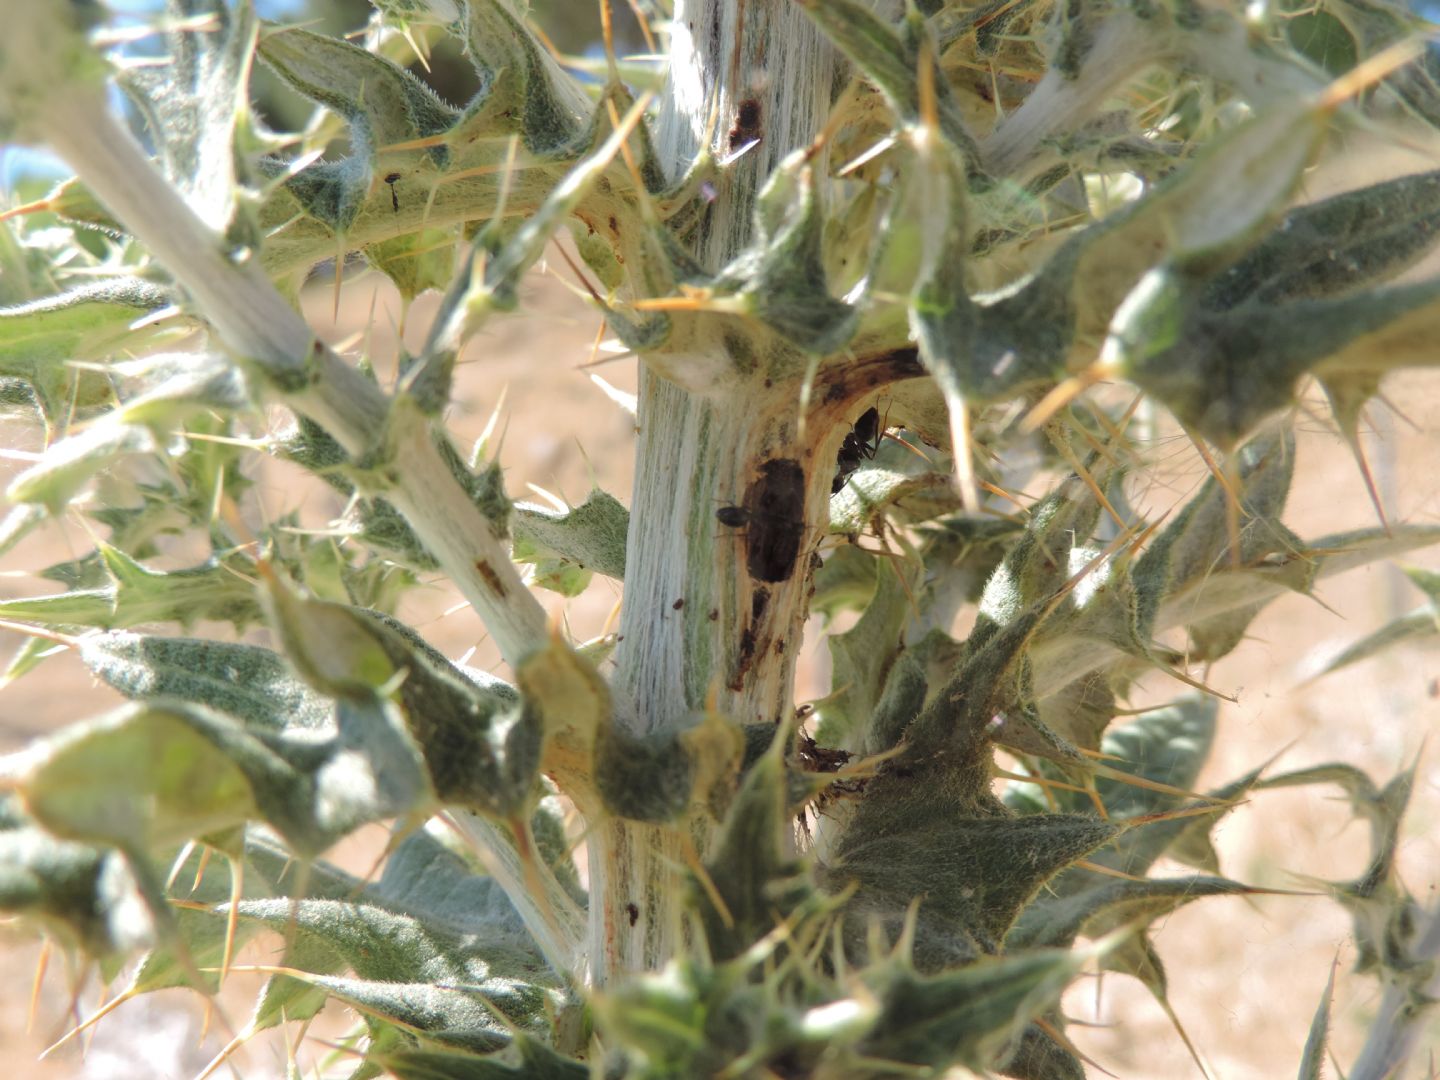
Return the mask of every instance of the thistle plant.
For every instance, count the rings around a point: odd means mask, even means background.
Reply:
[[[64,647],[132,702],[0,761],[0,906],[118,984],[110,1007],[160,987],[215,994],[247,938],[276,933],[284,953],[231,1045],[345,1007],[360,1025],[333,1068],[354,1077],[687,1077],[1084,1076],[1058,1000],[1083,971],[1130,973],[1167,1002],[1151,924],[1195,899],[1260,891],[1222,874],[1209,834],[1230,808],[1275,786],[1337,784],[1372,830],[1367,872],[1324,887],[1353,914],[1360,967],[1380,979],[1385,1003],[1352,1078],[1396,1075],[1429,1002],[1440,924],[1410,897],[1393,866],[1414,767],[1381,785],[1346,763],[1288,773],[1261,763],[1213,792],[1194,791],[1220,712],[1203,679],[1270,600],[1440,541],[1437,527],[1396,523],[1316,538],[1286,528],[1298,394],[1317,383],[1365,478],[1361,413],[1391,369],[1435,363],[1440,280],[1397,280],[1430,250],[1440,218],[1440,171],[1394,177],[1318,202],[1303,199],[1302,176],[1346,132],[1412,133],[1440,121],[1440,64],[1408,9],[1392,0],[1339,0],[1310,8],[1162,1],[635,0],[664,67],[608,59],[597,78],[577,75],[515,0],[382,0],[356,41],[260,22],[245,1],[176,0],[149,26],[162,58],[133,65],[94,3],[60,0],[8,8],[0,44],[4,136],[55,149],[77,176],[7,220],[0,238],[0,382],[8,409],[44,427],[45,451],[9,484],[0,551],[55,517],[83,523],[94,547],[46,571],[60,591],[0,603],[5,626],[26,631],[10,680]],[[445,429],[458,351],[483,326],[517,308],[521,277],[559,242],[614,337],[640,360],[634,488],[559,511],[511,501],[490,440],[458,447]],[[444,300],[392,386],[317,340],[295,303],[315,267],[362,258],[406,300],[439,289]],[[504,679],[454,663],[395,615],[409,590],[445,576],[501,651]],[[323,535],[264,518],[246,488],[266,455],[309,469],[344,508]],[[1146,514],[1132,497],[1151,466],[1133,431],[1143,422],[1188,435],[1214,475],[1179,505]],[[546,618],[534,588],[578,595],[596,574],[624,584],[618,633],[580,643]],[[257,60],[318,108],[302,133],[273,133],[251,111],[249,77]],[[444,102],[405,66],[443,38],[457,39],[480,79],[473,101]],[[796,702],[795,665],[810,615],[833,619],[829,696]],[[373,822],[394,823],[384,862],[362,879],[326,862],[337,841]],[[1137,716],[1126,694],[1152,672],[1196,690]],[[1436,626],[1429,608],[1355,646],[1343,663]],[[186,570],[153,566],[160,542],[181,535],[209,553]],[[1299,1075],[1320,1076],[1328,1014],[1322,1002]],[[234,625],[227,640],[189,636],[200,622]],[[1163,856],[1194,872],[1151,873]]]

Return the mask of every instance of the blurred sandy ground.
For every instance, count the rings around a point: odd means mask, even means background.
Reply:
[[[1439,717],[1440,646],[1406,647],[1315,683],[1301,683],[1323,658],[1421,600],[1396,571],[1382,566],[1352,572],[1321,586],[1323,604],[1296,596],[1274,602],[1252,627],[1252,640],[1206,675],[1209,684],[1240,699],[1223,707],[1219,741],[1200,787],[1219,784],[1288,747],[1277,769],[1338,760],[1357,765],[1382,781],[1410,763]],[[1172,1005],[1219,1078],[1253,1080],[1292,1076],[1333,959],[1340,958],[1332,1045],[1341,1063],[1352,1060],[1380,995],[1373,981],[1345,973],[1353,959],[1347,918],[1334,902],[1316,897],[1206,900],[1159,923],[1153,936],[1169,970]],[[512,497],[533,499],[528,483],[578,504],[594,482],[628,502],[634,421],[593,384],[581,366],[589,359],[599,323],[557,278],[537,275],[530,280],[519,314],[495,319],[464,353],[451,425],[463,447],[475,439],[504,392],[505,437],[500,455]],[[84,1059],[73,1044],[42,1064],[34,1056],[67,1027],[68,983],[58,958],[42,985],[33,1032],[26,1032],[27,1005],[38,949],[25,938],[0,939],[0,1042],[11,1077],[121,1079],[192,1077],[226,1040],[225,1022],[217,1017],[202,1040],[198,999],[177,990],[132,1001],[102,1023]],[[1368,834],[1329,789],[1263,793],[1227,817],[1216,832],[1224,871],[1239,880],[1278,888],[1307,889],[1296,874],[1341,880],[1362,871]],[[1065,1001],[1068,1015],[1105,1026],[1071,1029],[1076,1042],[1106,1068],[1130,1080],[1200,1075],[1164,1015],[1137,982],[1111,976],[1082,982]],[[1374,407],[1379,429],[1366,440],[1394,521],[1440,521],[1440,398],[1434,376],[1404,375],[1387,383],[1386,394],[1419,428]],[[1288,524],[1306,538],[1375,523],[1359,474],[1317,411],[1304,421]],[[72,658],[62,654],[0,695],[0,751],[17,747],[33,735],[98,712],[116,700]],[[367,346],[383,378],[393,376],[398,299],[375,274],[348,283],[337,322],[327,287],[306,294],[306,311],[319,334],[356,352],[374,311]],[[1406,880],[1421,900],[1433,904],[1440,868],[1440,782],[1432,748],[1421,768],[1400,857]],[[476,620],[439,581],[411,597],[403,614],[452,658],[476,648],[471,664],[489,668],[499,660]],[[341,508],[338,499],[297,471],[273,463],[265,468],[246,508],[257,520],[299,508],[306,523],[319,528]],[[1207,475],[1187,442],[1169,438],[1153,448],[1161,464],[1136,497],[1151,509],[1169,507],[1192,493]],[[578,640],[597,634],[619,598],[618,586],[599,577],[584,596],[568,603],[549,593],[540,595]],[[33,540],[4,561],[5,572],[32,571],[89,548],[85,534],[72,522]],[[233,1059],[235,1074],[253,1080],[285,1075],[286,1053],[279,1040],[261,1038]],[[1352,147],[1348,157],[1383,175],[1433,166],[1433,159],[1397,151],[1379,162],[1372,147]],[[821,696],[828,687],[828,667],[812,636],[801,661],[800,700]],[[220,1001],[232,1027],[243,1025],[259,976],[235,974]],[[343,844],[336,857],[360,873],[369,867],[386,834],[375,826]],[[406,342],[416,349],[436,302],[431,296],[416,303],[406,319]],[[1184,688],[1158,675],[1141,686],[1137,704],[1167,701]],[[622,390],[634,391],[633,359],[591,369]],[[333,1040],[351,1021],[333,1005],[310,1031]],[[1343,171],[1313,178],[1309,198],[1348,186]],[[0,591],[5,596],[50,591],[20,577],[5,576]],[[247,947],[239,963],[274,962],[273,940]],[[306,1076],[323,1047],[310,1043],[297,1051]],[[87,1016],[97,1001],[93,980],[82,993],[80,1013]],[[30,446],[13,429],[0,433],[9,444]],[[1440,1043],[1440,1029],[1431,1023],[1427,1047]],[[184,565],[188,553],[176,550],[171,565]],[[325,1075],[347,1075],[343,1060]]]

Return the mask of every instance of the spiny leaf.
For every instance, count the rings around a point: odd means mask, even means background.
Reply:
[[[1232,640],[1236,621],[1247,623],[1264,604],[1306,582],[1313,582],[1376,561],[1434,543],[1440,531],[1431,526],[1418,525],[1353,531],[1299,544],[1299,548],[1286,555],[1277,550],[1254,564],[1237,569],[1220,567],[1165,598],[1154,620],[1156,631],[1182,625],[1224,625],[1230,620]],[[1278,541],[1286,535],[1287,530],[1272,532]]]
[[[922,99],[920,66],[922,62],[938,66],[937,55],[923,22],[916,17],[905,18],[899,34],[869,10],[852,0],[802,0],[802,6],[817,24],[883,94],[901,123],[912,126],[921,122]],[[979,157],[973,138],[969,135],[948,82],[938,70],[932,74],[941,133],[949,144],[960,150],[974,169],[979,167]]]
[[[717,291],[737,297],[745,310],[804,351],[823,356],[834,353],[845,345],[856,329],[859,312],[831,295],[825,272],[822,248],[825,216],[812,166],[805,152],[796,152],[777,167],[758,196],[755,215],[756,235],[751,247],[721,272],[716,283]]]
[[[85,409],[111,400],[110,382],[97,373],[78,371],[65,367],[69,361],[102,359],[121,343],[136,349],[179,320],[152,325],[142,333],[129,328],[146,313],[169,305],[170,295],[159,286],[137,277],[110,278],[31,303],[0,309],[0,375],[21,379],[32,387],[48,420],[57,421],[71,399],[71,384],[75,382],[76,404]]]
[[[997,628],[1008,624],[1037,605],[1050,602],[1076,571],[1069,553],[1087,542],[1093,533],[1101,515],[1101,505],[1078,476],[1068,476],[1032,510],[1022,536],[1008,549],[1003,561],[987,581],[979,605],[975,645],[985,642]],[[1109,479],[1103,476],[1096,483]]]
[[[535,210],[512,230],[497,221],[478,231],[439,307],[421,362],[432,361],[455,349],[495,310],[512,310],[517,301],[516,290],[522,275],[537,260],[552,237],[589,194],[601,184],[613,162],[637,126],[643,123],[643,103],[636,103],[589,154],[573,164]],[[471,0],[473,9],[500,9],[505,0]]]
[[[1099,748],[1107,757],[1120,759],[1114,763],[1118,771],[1183,790],[1191,790],[1213,744],[1219,703],[1209,697],[1185,696],[1170,705],[1143,713],[1128,723],[1107,732]],[[1102,776],[1095,778],[1094,791],[1112,819],[1121,820],[1163,812],[1178,804],[1175,796]],[[1045,805],[1036,786],[1017,783],[1011,785],[1003,798],[1007,805],[1024,813],[1039,809]],[[1060,810],[1082,811],[1093,805],[1087,796],[1063,790],[1053,790],[1050,797]],[[1051,779],[1060,777],[1064,771],[1047,763],[1040,763],[1040,772]]]
[[[1327,663],[1316,676],[1324,675],[1369,658],[1401,642],[1426,639],[1440,634],[1440,575],[1420,568],[1405,568],[1406,575],[1431,598],[1428,603],[1388,623],[1378,630],[1347,647]]]
[[[239,825],[258,811],[246,770],[227,755],[225,745],[206,737],[203,717],[154,706],[130,706],[86,726],[74,728],[30,749],[15,776],[29,814],[57,835],[138,852]]]
[[[383,888],[360,900],[280,898],[242,901],[238,910],[242,919],[254,920],[282,933],[311,937],[317,949],[329,949],[344,970],[354,970],[361,978],[378,983],[403,983],[407,982],[481,984],[499,978],[551,985],[554,978],[532,948],[528,949],[510,932],[496,941],[477,912],[460,923],[421,918],[384,905]],[[430,913],[440,908],[433,900],[428,906]]]
[[[534,947],[522,920],[497,880],[483,873],[471,854],[462,850],[452,830],[434,819],[404,839],[388,858],[379,883],[367,889],[367,895],[380,905],[412,915],[431,927],[454,936],[469,948],[497,948],[503,956],[513,956],[529,969]],[[578,902],[585,897],[574,870],[569,843],[564,834],[557,799],[542,800],[530,821],[540,856]]]
[[[626,782],[622,775],[596,779],[591,763],[601,731],[613,723],[609,688],[592,666],[555,638],[549,647],[529,656],[516,672],[518,687],[545,733],[544,770],[556,779],[565,793],[593,811],[595,807],[586,801],[607,790],[614,793],[623,792]],[[642,768],[635,770],[644,775],[643,786],[628,794],[643,797],[646,791],[665,786]],[[671,764],[688,772],[689,762],[672,760]],[[619,756],[612,761],[617,770],[623,762]]]
[[[901,745],[910,726],[919,716],[925,704],[932,669],[943,665],[937,662],[937,657],[954,651],[956,646],[942,631],[933,630],[920,642],[902,651],[896,656],[885,677],[882,691],[864,728],[864,741],[856,743],[866,755],[883,754]],[[823,725],[819,732],[823,743],[834,746],[829,733]]]
[[[112,415],[125,422],[151,425],[159,434],[171,430],[194,413],[204,411],[231,413],[249,407],[250,400],[241,370],[230,357],[214,353],[151,354],[139,360],[116,364],[113,371],[125,384],[124,402]]]
[[[1097,937],[1121,926],[1130,925],[1145,927],[1193,900],[1208,896],[1241,895],[1256,891],[1240,883],[1222,878],[1194,875],[1180,878],[1159,878],[1140,881],[1091,879],[1100,882],[1086,891],[1064,895],[1041,895],[1023,911],[1006,940],[1007,949],[1018,950],[1039,947],[1063,947],[1072,944],[1080,934]]]
[[[248,111],[248,82],[258,24],[252,9],[245,5],[233,8],[217,0],[170,0],[167,13],[177,24],[201,14],[210,18],[203,31],[181,28],[164,35],[170,62],[163,67],[133,66],[128,69],[122,82],[144,117],[159,151],[159,161],[168,179],[183,192],[192,209],[211,229],[223,234],[230,230],[235,213],[237,185],[249,179],[252,164],[237,154],[237,131]],[[248,222],[234,234],[257,246],[260,239]]]
[[[1120,834],[1110,847],[1097,851],[1090,861],[1133,876],[1143,876],[1162,855],[1181,850],[1192,852],[1201,847],[1208,849],[1210,832],[1224,815],[1254,786],[1263,770],[1263,765],[1206,794],[1206,802],[1185,803],[1170,796],[1173,816],[1154,821],[1143,821]],[[1093,887],[1097,879],[1094,871],[1081,867],[1070,869],[1052,884],[1054,892],[1063,895]]]
[[[1212,142],[1197,159],[1146,197],[1076,235],[1040,272],[1040,277],[1066,281],[1074,301],[1077,329],[1082,340],[1093,340],[1104,331],[1122,302],[1149,269],[1173,259],[1195,268],[1220,269],[1278,218],[1325,133],[1325,116],[1303,98],[1290,98],[1265,109]]]
[[[555,155],[570,147],[582,134],[581,114],[584,98],[506,0],[462,0],[463,17],[467,54],[483,82],[481,95],[466,112],[471,123],[512,112],[518,113],[527,148],[536,154]]]
[[[943,502],[958,510],[959,499],[955,495],[950,475],[928,471],[913,473],[892,470],[883,466],[861,468],[849,477],[844,487],[831,498],[829,524],[830,531],[851,535],[858,533],[870,522],[879,518],[889,509],[916,495],[938,495]]]
[[[1347,293],[1394,276],[1406,270],[1435,244],[1440,226],[1440,173],[1429,171],[1381,182],[1296,208],[1285,215],[1274,231],[1205,286],[1204,307],[1224,311],[1250,301],[1267,304]]]
[[[533,1080],[586,1080],[592,1073],[584,1063],[561,1057],[542,1043],[528,1038],[518,1037],[502,1052],[481,1057],[434,1051],[401,1051],[371,1055],[374,1060],[401,1080]]]
[[[83,432],[58,441],[49,448],[42,459],[15,478],[6,490],[7,499],[17,503],[40,503],[54,515],[58,514],[98,472],[111,466],[122,456],[152,452],[158,447],[148,427],[112,421],[108,418]]]
[[[584,503],[563,513],[528,503],[517,504],[513,521],[516,539],[512,554],[515,561],[541,563],[545,560],[559,560],[583,571],[593,570],[616,580],[624,580],[625,546],[629,523],[629,512],[613,497],[597,489],[591,492]]]
[[[897,966],[892,973],[878,972],[866,979],[881,1002],[881,1013],[869,1036],[860,1045],[868,1057],[940,1068],[956,1063],[977,1069],[993,1069],[998,1057],[1021,1033],[1027,1022],[1050,1007],[1084,963],[1083,955],[1057,950],[1037,950],[1021,954],[984,959],[962,968],[925,978]]]
[[[355,716],[373,717],[372,735],[388,743],[397,769],[417,757],[423,762],[429,785],[441,801],[504,816],[528,800],[542,753],[542,733],[537,716],[527,707],[517,706],[510,697],[485,692],[411,633],[387,618],[350,607],[301,596],[277,582],[267,590],[272,622],[280,636],[288,659],[314,689],[355,706]],[[392,707],[381,701],[392,680],[404,673],[393,694],[405,730],[391,735],[378,718]],[[418,786],[412,798],[422,799]]]
[[[815,591],[811,599],[811,610],[832,618],[842,610],[864,609],[875,592],[877,567],[879,559],[863,551],[856,545],[843,545],[826,559],[822,568],[816,571],[812,579]]]
[[[294,27],[269,33],[259,43],[258,54],[296,90],[346,118],[356,153],[343,161],[314,164],[288,181],[288,188],[310,214],[338,233],[346,233],[362,210],[379,215],[387,211],[378,195],[372,206],[365,206],[378,172],[394,165],[412,169],[415,155],[382,154],[382,148],[443,133],[456,121],[456,112],[441,102],[420,80],[386,60],[349,43]],[[443,146],[429,152],[439,162],[446,160]]]
[[[827,638],[832,662],[832,694],[817,705],[822,721],[816,737],[826,746],[857,750],[870,744],[870,722],[884,690],[891,668],[904,649],[903,630],[911,613],[914,593],[919,584],[918,567],[911,561],[873,559],[873,595],[862,616],[850,630]]]
[[[1286,37],[1297,52],[1333,75],[1339,75],[1353,68],[1357,61],[1357,42],[1341,19],[1327,11],[1295,12],[1295,17],[1286,21],[1285,27]]]
[[[442,983],[377,981],[329,975],[315,975],[288,968],[255,968],[260,971],[288,976],[354,1008],[368,1019],[392,1025],[439,1046],[485,1054],[503,1047],[508,1040],[508,1028],[496,1016],[496,1006],[508,1005],[514,1010],[539,1008],[538,998],[515,994],[515,988],[501,979],[451,985]]]
[[[1357,953],[1356,971],[1385,971],[1407,983],[1415,984],[1418,970],[1414,958],[1414,931],[1420,911],[1394,869],[1403,817],[1411,796],[1419,761],[1394,777],[1380,789],[1363,772],[1347,764],[1321,765],[1268,779],[1267,786],[1282,787],[1331,782],[1342,788],[1350,798],[1353,811],[1370,825],[1370,859],[1363,874],[1351,882],[1329,883],[1335,899],[1351,913]]]
[[[1056,1028],[1043,1029],[1036,1023],[1031,1023],[1024,1031],[1013,1051],[1000,1067],[1001,1075],[1014,1077],[1018,1080],[1085,1080],[1086,1072],[1078,1057],[1059,1043],[1051,1034]],[[1053,1019],[1049,1015],[1043,1019]]]
[[[1330,1025],[1330,1013],[1333,997],[1337,964],[1332,964],[1330,975],[1310,1027],[1296,1080],[1322,1080]]]
[[[341,700],[332,724],[319,732],[303,728],[277,735],[272,727],[251,731],[224,715],[181,703],[133,705],[40,742],[10,764],[29,807],[46,826],[62,834],[141,851],[158,842],[183,840],[236,826],[253,817],[265,820],[303,857],[313,856],[356,827],[374,820],[407,814],[433,805],[434,796],[419,753],[408,740],[398,711],[386,702]]]
[[[1064,757],[1077,757],[1072,747],[1066,751],[1053,733],[1040,731],[1038,716],[1029,705],[1032,698],[1028,665],[1024,653],[1044,614],[1038,605],[990,632],[973,634],[944,684],[927,699],[927,703],[907,732],[907,757],[954,771],[954,781],[964,775],[965,801],[989,805],[988,768],[983,778],[977,770],[981,754],[993,733],[991,726],[996,717],[1012,713],[1032,732]],[[954,759],[942,765],[943,758]]]
[[[847,907],[856,914],[903,913],[915,898],[921,898],[918,917],[923,931],[916,943],[915,963],[923,970],[935,970],[937,957],[931,953],[947,940],[970,941],[975,952],[995,952],[1018,914],[1049,878],[1120,834],[1119,825],[1077,815],[1032,815],[1025,818],[964,816],[945,812],[935,799],[903,801],[892,797],[883,809],[866,800],[837,845],[837,862],[828,870],[833,882],[858,881],[861,887]]]
[[[225,564],[214,561],[193,568],[167,572],[150,570],[108,545],[102,545],[100,550],[114,584],[104,588],[85,589],[39,597],[0,601],[0,616],[51,626],[88,626],[115,630],[149,623],[174,621],[186,625],[201,619],[230,621],[241,628],[257,620],[260,612],[253,585]]]
[[[407,303],[428,290],[443,290],[453,277],[457,241],[448,231],[428,228],[372,243],[364,248],[364,254],[370,265],[385,274],[394,283],[402,298]],[[398,203],[398,194],[394,194],[393,202]]]
[[[1296,379],[1308,372],[1339,386],[1364,376],[1372,379],[1399,368],[1432,366],[1435,360],[1427,346],[1440,324],[1440,284],[1430,282],[1273,305],[1253,301],[1217,314],[1200,308],[1197,287],[1168,271],[1158,271],[1139,285],[1117,316],[1111,346],[1125,376],[1167,406],[1185,424],[1223,447],[1233,446],[1253,431],[1266,417],[1293,402]]]
[[[1192,645],[1188,655],[1197,659],[1217,659],[1235,648],[1255,614],[1271,597],[1255,588],[1254,578],[1262,576],[1301,593],[1309,592],[1317,572],[1304,543],[1279,521],[1289,492],[1295,461],[1294,439],[1288,428],[1279,428],[1255,438],[1239,451],[1236,489],[1233,495],[1213,476],[1150,545],[1135,565],[1133,575],[1138,591],[1138,615],[1143,632],[1151,636],[1168,623],[1167,612],[1179,612],[1186,601],[1191,602],[1188,624]],[[1207,591],[1233,590],[1237,600],[1246,586],[1252,589],[1250,601],[1213,614],[1206,611],[1202,598]]]
[[[78,842],[59,839],[27,819],[14,795],[0,799],[0,909],[30,922],[68,946],[95,957],[123,956],[149,944],[156,938],[156,929],[125,857],[121,853]]]
[[[788,780],[784,766],[783,739],[777,737],[772,747],[746,775],[731,805],[706,864],[711,883],[691,882],[711,957],[719,963],[735,959],[786,919],[815,892],[806,869],[785,851],[785,833],[790,823]],[[711,884],[717,896],[703,885]]]
[[[234,921],[228,914],[228,904],[236,894],[236,865],[241,866],[238,893],[243,898],[270,898],[289,892],[297,896],[341,898],[352,897],[361,883],[321,862],[303,866],[263,830],[251,828],[225,857],[214,857],[204,844],[189,845],[187,854],[172,867],[170,894],[176,905],[177,942],[159,944],[142,957],[121,996],[127,997],[160,989],[193,985],[198,971],[206,987],[219,989],[219,969],[225,961],[227,939],[236,948],[248,941],[260,927],[255,923]],[[278,1013],[253,1027],[263,1027],[281,1020]],[[262,1000],[273,991],[262,991]]]
[[[33,635],[23,640],[0,675],[0,689],[2,689],[35,669],[46,659],[68,649],[70,645],[37,635]]]
[[[1099,749],[1102,735],[1116,715],[1119,708],[1109,674],[1101,670],[1086,675],[1036,702],[1035,706],[1041,721],[1059,736],[1080,749]]]
[[[1104,753],[1119,759],[1116,769],[1182,790],[1191,790],[1210,754],[1216,731],[1220,703],[1211,696],[1188,695],[1167,706],[1148,711],[1107,732],[1101,748]],[[1161,812],[1174,806],[1176,798],[1102,776],[1096,779],[1096,790],[1111,816],[1123,820]]]

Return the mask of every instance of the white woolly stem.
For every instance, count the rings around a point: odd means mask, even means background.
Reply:
[[[796,510],[810,523],[821,519],[835,453],[825,466],[823,446],[799,444],[797,386],[773,387],[760,375],[742,376],[717,319],[714,338],[690,366],[736,372],[706,395],[689,392],[647,367],[641,375],[635,481],[615,687],[618,720],[640,735],[684,730],[709,700],[725,715],[746,722],[777,722],[793,705],[793,670],[803,622],[808,571],[804,555],[787,579],[757,588],[747,568],[743,531],[721,526],[714,515],[724,505],[739,504],[765,458],[802,460],[808,484]],[[720,159],[759,137],[754,145],[715,179],[715,197],[694,254],[713,270],[735,256],[749,241],[756,195],[777,162],[820,132],[828,113],[838,56],[796,4],[745,0],[677,0],[672,27],[672,63],[654,142],[666,169],[677,177],[699,153],[708,130],[711,148]],[[591,842],[591,946],[594,978],[601,983],[619,971],[657,967],[677,954],[686,892],[682,880],[687,846],[704,851],[706,825],[694,824],[688,838],[678,830],[619,821],[602,824]],[[755,121],[753,131],[734,135],[742,106]],[[683,376],[687,363],[667,356],[667,371]]]

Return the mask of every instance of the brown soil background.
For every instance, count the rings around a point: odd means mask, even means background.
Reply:
[[[1316,601],[1292,595],[1272,604],[1252,627],[1252,640],[1205,674],[1209,684],[1239,699],[1222,707],[1220,735],[1200,787],[1217,785],[1284,749],[1279,769],[1345,760],[1382,781],[1412,762],[1440,717],[1440,647],[1406,646],[1335,675],[1305,683],[1324,657],[1420,602],[1420,595],[1392,568],[1377,566],[1326,581]],[[1217,1078],[1253,1080],[1292,1076],[1333,959],[1339,961],[1332,1044],[1340,1063],[1352,1061],[1380,997],[1374,980],[1350,976],[1349,919],[1326,897],[1207,900],[1158,923],[1153,937],[1168,968],[1173,1006]],[[628,500],[634,423],[578,369],[588,360],[599,322],[557,277],[536,275],[518,314],[496,320],[465,350],[451,422],[461,445],[469,445],[505,393],[503,460],[512,497],[530,498],[533,483],[577,504],[593,483]],[[228,1036],[218,1015],[203,1038],[200,1000],[177,990],[130,1001],[99,1025],[86,1055],[77,1042],[40,1063],[35,1056],[67,1027],[71,990],[58,957],[41,985],[31,1031],[26,1016],[39,948],[19,933],[0,934],[0,1044],[13,1079],[194,1077]],[[1367,833],[1330,788],[1262,793],[1226,817],[1215,834],[1226,874],[1256,885],[1305,890],[1301,875],[1340,880],[1358,875],[1366,859]],[[1200,1075],[1163,1013],[1136,982],[1114,975],[1080,982],[1064,1003],[1069,1015],[1101,1026],[1072,1028],[1076,1042],[1108,1070],[1129,1080]],[[1434,376],[1402,375],[1387,383],[1386,394],[1417,427],[1377,406],[1367,444],[1393,521],[1440,521],[1440,396]],[[1304,538],[1375,522],[1360,477],[1317,406],[1303,421],[1296,478],[1286,522]],[[0,752],[116,703],[71,656],[62,654],[0,693]],[[319,334],[354,351],[375,306],[368,348],[383,376],[393,369],[399,302],[387,284],[370,274],[347,284],[337,321],[327,287],[306,295],[306,310]],[[1407,884],[1422,902],[1434,905],[1440,876],[1440,780],[1433,745],[1422,760],[1400,859]],[[472,665],[499,664],[477,621],[441,581],[409,599],[404,615],[452,658],[476,647]],[[340,505],[297,471],[267,464],[246,508],[255,521],[299,507],[307,523],[322,527]],[[0,565],[0,597],[51,591],[24,574],[89,549],[85,531],[71,519],[32,539]],[[1168,438],[1153,448],[1159,467],[1136,496],[1151,509],[1175,505],[1198,487],[1206,473],[1189,444]],[[1373,146],[1351,146],[1336,169],[1311,179],[1308,198],[1354,185],[1352,161],[1383,176],[1433,166],[1434,156],[1392,151],[1379,163]],[[597,634],[619,598],[619,586],[599,579],[574,602],[540,594],[579,640]],[[280,1040],[266,1036],[232,1058],[232,1074],[252,1080],[286,1075],[286,1053]],[[828,688],[828,664],[812,633],[802,657],[799,700],[822,696]],[[368,868],[386,835],[376,826],[347,841],[335,857],[358,872]],[[217,1011],[240,1026],[260,977],[235,973]],[[305,1076],[346,1076],[353,1064],[341,1058],[320,1069],[325,1047],[312,1040],[296,1051]],[[417,348],[435,301],[430,296],[417,301],[406,320],[405,341]],[[343,1010],[332,1004],[310,1033],[331,1040],[350,1026]],[[1167,701],[1183,688],[1159,676],[1142,685],[1136,703]],[[634,390],[634,360],[593,369],[621,389]],[[1426,1056],[1440,1043],[1440,1026],[1432,1019],[1411,1075],[1426,1075]],[[274,940],[248,946],[239,963],[275,962]],[[32,432],[0,426],[0,443],[35,449]],[[99,1000],[94,979],[80,993],[79,1014],[87,1016]],[[171,565],[184,565],[195,553],[176,550]],[[1436,555],[1424,552],[1415,561],[1435,567]]]

